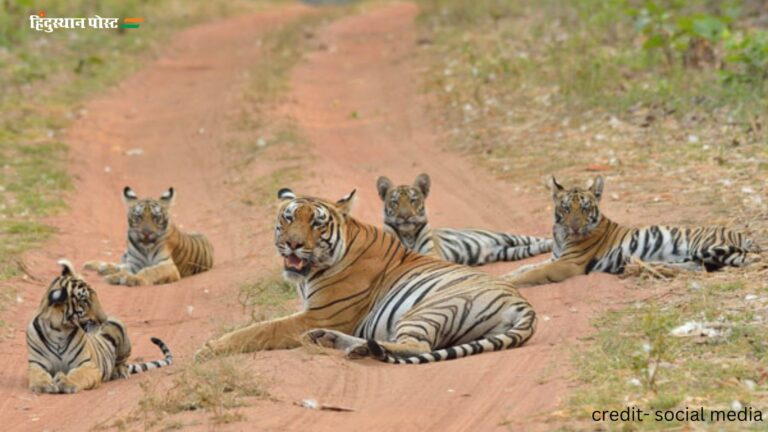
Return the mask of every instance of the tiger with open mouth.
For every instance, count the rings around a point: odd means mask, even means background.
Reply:
[[[196,233],[187,234],[180,231],[170,220],[170,209],[175,197],[174,188],[170,188],[157,199],[148,198],[140,199],[131,188],[126,186],[123,191],[123,198],[128,210],[128,240],[126,250],[119,264],[99,261],[90,261],[85,264],[84,269],[97,271],[109,284],[130,286],[151,285],[169,283],[209,270],[213,265],[213,247],[204,235]]]
[[[299,347],[301,340],[345,351],[350,358],[371,357],[391,363],[424,363],[463,357],[475,354],[520,346],[530,339],[535,331],[536,315],[531,306],[511,284],[469,267],[422,255],[408,249],[394,236],[379,228],[362,223],[350,215],[354,192],[336,202],[310,197],[298,197],[286,188],[278,193],[283,202],[278,212],[275,228],[275,245],[284,265],[284,277],[295,284],[303,305],[301,312],[283,318],[257,323],[229,333],[216,340],[208,342],[195,356],[200,360],[219,354]]]

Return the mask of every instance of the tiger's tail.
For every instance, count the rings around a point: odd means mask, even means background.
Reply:
[[[173,356],[165,343],[158,338],[152,336],[151,341],[160,348],[164,356],[164,360],[158,360],[140,363],[127,364],[129,375],[145,372],[149,370],[163,367],[171,365],[173,362]]]
[[[429,363],[466,357],[480,353],[498,351],[521,346],[531,338],[535,331],[537,321],[535,312],[529,307],[515,323],[512,328],[501,334],[488,336],[474,341],[421,354],[398,355],[391,352],[372,339],[367,341],[368,349],[373,357],[383,362],[398,364],[418,364]]]

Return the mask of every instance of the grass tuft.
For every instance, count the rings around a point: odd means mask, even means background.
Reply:
[[[275,271],[274,276],[254,282],[245,284],[240,287],[240,293],[238,299],[245,312],[249,312],[252,322],[263,321],[286,315],[293,310],[290,303],[297,298],[296,288],[288,282],[283,279],[279,271]]]
[[[219,358],[199,364],[188,365],[176,374],[170,387],[154,380],[144,380],[140,384],[144,394],[135,410],[126,416],[102,425],[98,425],[95,429],[100,430],[114,429],[121,430],[132,430],[140,422],[145,429],[176,430],[193,425],[199,420],[188,421],[188,416],[182,419],[173,417],[177,414],[195,412],[203,413],[213,427],[231,423],[245,421],[246,417],[236,409],[246,406],[254,399],[269,399],[269,393],[253,372],[235,358]]]

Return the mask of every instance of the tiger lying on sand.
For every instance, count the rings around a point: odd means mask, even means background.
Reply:
[[[603,192],[604,180],[598,175],[586,189],[578,188],[565,189],[552,176],[549,183],[555,207],[554,238],[555,242],[552,257],[548,261],[519,268],[504,278],[517,286],[527,286],[561,281],[573,276],[587,274],[592,272],[623,273],[626,265],[633,257],[645,262],[655,262],[688,269],[704,269],[714,271],[726,266],[745,266],[759,259],[760,248],[742,233],[722,227],[699,227],[687,228],[654,225],[638,228],[621,226],[601,214],[598,205]]]
[[[102,308],[94,289],[77,275],[68,261],[61,260],[62,273],[52,281],[33,319],[27,329],[28,360],[29,364],[28,377],[30,390],[45,393],[72,393],[96,387],[100,383],[172,364],[173,358],[168,348],[160,339],[152,338],[152,342],[159,347],[165,356],[163,360],[132,364],[126,363],[132,350],[124,325],[115,318],[107,317]]]
[[[174,282],[186,277],[209,270],[213,265],[213,249],[206,237],[201,234],[183,234],[170,220],[169,210],[174,198],[174,189],[170,188],[157,200],[149,198],[139,199],[130,187],[124,187],[123,198],[128,208],[128,241],[127,248],[120,263],[115,264],[99,261],[88,261],[83,268],[93,270],[104,276],[109,284],[132,286],[161,284]]]
[[[303,306],[302,311],[286,317],[250,325],[209,342],[195,355],[199,360],[218,354],[292,348],[300,345],[302,339],[327,347],[343,350],[352,358],[371,356],[390,363],[423,363],[463,357],[487,351],[496,351],[523,345],[535,332],[536,316],[529,303],[508,283],[471,268],[421,255],[405,248],[397,238],[379,228],[359,222],[349,214],[355,192],[335,202],[309,197],[297,198],[290,190],[282,189],[278,195],[283,201],[276,220],[275,244],[284,261],[284,277],[296,284]]]
[[[428,221],[425,202],[430,190],[431,181],[427,174],[421,174],[415,180],[413,185],[394,186],[387,177],[379,177],[377,184],[379,195],[384,203],[384,229],[397,236],[406,247],[423,255],[432,255],[451,262],[473,266],[477,266],[496,262],[520,260],[552,251],[553,241],[549,239],[476,229],[431,228]]]

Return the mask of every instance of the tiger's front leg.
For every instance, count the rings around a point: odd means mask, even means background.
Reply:
[[[554,261],[543,265],[537,266],[526,272],[518,275],[512,275],[502,278],[511,283],[516,287],[522,287],[539,285],[560,282],[571,277],[585,274],[585,267],[578,264],[564,261]]]
[[[112,285],[139,286],[146,285],[150,285],[147,281],[142,278],[123,270],[119,272],[111,274],[105,277],[106,282]]]
[[[58,393],[59,391],[57,386],[54,382],[53,377],[44,369],[39,365],[35,363],[29,363],[28,374],[28,386],[31,391],[38,393]]]
[[[95,388],[101,381],[102,372],[94,361],[87,361],[81,366],[71,370],[66,375],[62,372],[57,373],[54,379],[54,384],[57,386],[60,393],[75,393],[80,391]]]
[[[217,355],[243,353],[263,350],[288,349],[300,346],[300,336],[311,328],[308,315],[306,311],[269,321],[255,323],[245,327],[226,334],[216,340],[208,342],[194,354],[197,361],[205,360]]]
[[[122,263],[112,263],[101,261],[96,260],[92,260],[85,263],[83,269],[87,270],[96,271],[100,275],[104,276],[113,274],[118,273],[122,271],[127,271],[126,265]]]
[[[555,261],[554,258],[551,257],[546,260],[541,262],[530,264],[523,265],[517,268],[511,272],[503,276],[504,279],[507,280],[515,276],[521,275],[536,268],[546,265]]]
[[[155,266],[145,268],[135,274],[131,274],[126,271],[121,271],[117,273],[109,275],[104,279],[109,283],[115,285],[138,286],[154,285],[158,284],[171,283],[181,279],[178,269],[171,260],[167,260],[162,263]]]
[[[134,275],[139,279],[145,281],[147,285],[152,285],[170,283],[176,282],[181,279],[179,270],[171,259],[167,259],[167,260],[155,266],[145,268]]]

